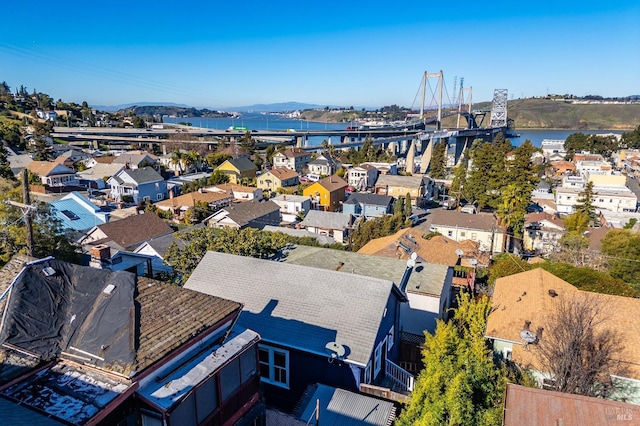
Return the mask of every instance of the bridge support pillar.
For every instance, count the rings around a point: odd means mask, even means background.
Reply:
[[[350,137],[347,135],[345,135],[342,139],[342,143],[349,143],[350,141]]]
[[[296,136],[296,147],[298,148],[302,148],[303,146],[303,136]]]
[[[407,152],[407,142],[408,141],[404,140],[400,142],[400,154],[403,154]]]
[[[394,142],[390,142],[387,146],[387,150],[393,155],[396,155],[396,143]]]

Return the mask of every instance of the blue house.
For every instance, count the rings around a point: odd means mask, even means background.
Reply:
[[[185,288],[243,303],[243,310],[237,323],[245,327],[250,325],[262,338],[259,350],[260,370],[267,404],[290,411],[308,386],[318,383],[358,392],[363,385],[379,385],[393,376],[406,378],[405,389],[411,390],[413,377],[396,365],[400,354],[399,335],[400,305],[408,299],[392,281],[352,274],[346,271],[330,270],[215,252],[207,252],[185,284]]]
[[[168,195],[167,183],[157,171],[150,167],[146,167],[138,169],[123,169],[107,181],[111,188],[111,196],[118,201],[122,201],[123,196],[131,196],[134,203],[144,202],[148,200],[152,202],[164,200]]]
[[[343,205],[343,214],[349,214],[355,216],[378,217],[386,215],[390,213],[393,199],[393,197],[387,195],[383,195],[366,193],[351,193]]]
[[[83,231],[88,230],[96,226],[104,224],[108,222],[110,217],[109,213],[103,211],[80,193],[73,191],[68,194],[59,200],[49,203],[54,209],[56,217],[60,220],[63,227],[68,230],[75,231]]]

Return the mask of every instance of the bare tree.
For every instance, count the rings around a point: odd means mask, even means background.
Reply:
[[[563,392],[598,397],[607,397],[617,390],[620,385],[612,380],[611,375],[621,375],[623,368],[620,364],[621,337],[609,325],[606,310],[612,308],[605,305],[597,295],[583,294],[569,300],[560,296],[555,310],[549,314],[544,331],[539,343],[538,353],[543,369],[552,375],[554,389]]]

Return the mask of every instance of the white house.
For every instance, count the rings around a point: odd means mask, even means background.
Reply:
[[[309,197],[294,195],[282,194],[270,199],[280,207],[280,211],[282,215],[282,220],[285,222],[296,222],[299,214],[306,215],[311,209],[311,202]]]
[[[565,231],[563,220],[551,214],[543,213],[531,213],[526,215],[525,219],[523,237],[523,246],[524,250],[534,251],[538,254],[547,255],[551,254],[556,248]]]
[[[492,214],[468,214],[453,210],[436,209],[431,212],[431,222],[430,231],[439,233],[458,242],[466,240],[474,241],[479,243],[479,250],[494,253],[503,253],[506,243],[506,232],[503,226],[498,225],[498,221]]]
[[[374,186],[379,172],[374,166],[367,164],[363,164],[352,168],[346,172],[346,179],[349,186],[361,191],[365,190]]]

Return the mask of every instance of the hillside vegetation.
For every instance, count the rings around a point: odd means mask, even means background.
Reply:
[[[569,103],[547,99],[517,99],[509,101],[507,105],[509,118],[513,119],[516,129],[534,128],[545,129],[609,130],[628,130],[636,128],[640,122],[640,104],[581,104]],[[343,122],[348,123],[358,118],[362,118],[366,115],[361,111],[335,111],[323,109],[324,110],[305,110],[302,114],[303,119],[312,121],[331,122]],[[457,118],[454,116],[443,119],[443,128],[455,127]],[[491,102],[484,102],[473,105],[473,110],[490,110]],[[487,125],[491,116],[487,114],[483,125]],[[375,115],[369,112],[368,116],[374,119]],[[465,122],[463,118],[461,125]]]

